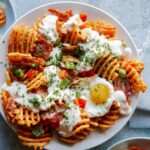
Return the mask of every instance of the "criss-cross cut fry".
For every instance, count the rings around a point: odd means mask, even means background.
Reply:
[[[81,110],[81,116],[80,114],[82,121],[77,124],[73,129],[73,131],[74,135],[70,137],[67,138],[60,136],[60,140],[67,143],[73,144],[77,142],[86,138],[89,134],[91,130],[90,127],[90,120],[87,113]]]
[[[129,64],[135,68],[138,73],[141,73],[143,71],[144,67],[144,63],[142,61],[138,60],[129,60],[128,63]]]
[[[38,124],[40,121],[40,117],[39,113],[35,113],[30,110],[29,110],[23,106],[17,103],[12,99],[10,95],[7,91],[3,91],[2,94],[3,106],[5,107],[3,107],[7,117],[8,121],[9,121],[14,124],[27,126],[30,127],[30,126]]]
[[[6,23],[6,16],[4,10],[0,8],[0,26]]]
[[[115,124],[115,123],[118,118],[120,113],[120,109],[118,104],[116,104],[118,103],[114,101],[109,111],[106,115],[103,116],[98,119],[98,125],[99,129],[104,130],[108,129],[109,128],[114,124]]]
[[[112,25],[100,20],[97,20],[93,21],[87,21],[85,24],[86,27],[90,27],[94,30],[98,32],[99,32],[99,33],[111,38],[115,36],[116,30],[117,29],[113,26]]]
[[[29,147],[33,147],[34,149],[35,150],[39,149],[42,150],[44,149],[44,146],[48,144],[52,139],[52,134],[48,132],[44,133],[41,135],[37,137],[33,136],[32,131],[30,131],[23,129],[18,129],[17,131],[17,135],[19,139],[22,144]]]
[[[35,43],[37,40],[37,36],[36,38],[37,32],[35,30],[24,25],[18,25],[14,27],[12,32],[10,36],[9,42],[9,46],[8,51],[10,52],[8,53],[13,52],[28,53],[33,50],[34,46],[35,48]]]
[[[135,93],[144,92],[145,92],[146,88],[147,90],[147,86],[146,84],[137,71],[130,63],[127,63],[129,62],[125,60],[120,62],[122,68],[125,69],[127,78],[129,80],[131,88]]]
[[[34,64],[38,66],[42,65],[44,63],[44,59],[42,58],[33,57],[31,54],[23,54],[19,52],[11,52],[13,53],[8,53],[7,56],[10,63],[18,63],[20,65],[24,64],[22,65],[27,66],[32,66]]]
[[[57,16],[60,21],[67,21],[73,14],[72,10],[70,9],[63,11],[62,11],[55,9],[49,8],[48,11],[52,14]]]
[[[77,45],[79,41],[80,43],[82,41],[83,43],[86,39],[86,37],[82,35],[79,27],[75,26],[71,27],[73,28],[71,32],[63,33],[59,34],[61,41],[65,43],[69,43],[71,45]]]
[[[46,78],[43,73],[39,73],[38,75],[33,77],[32,79],[28,78],[26,80],[25,79],[23,83],[27,86],[27,90],[30,91],[32,91],[34,89],[35,90],[39,88],[40,86],[45,84],[46,82]]]
[[[106,52],[101,58],[97,60],[95,64],[93,69],[95,73],[102,77],[108,79],[106,80],[110,80],[114,81],[114,79],[116,79],[118,77],[119,63],[116,57],[115,59],[115,56],[110,54],[111,53]]]
[[[12,76],[13,76],[10,68],[7,68],[6,72],[5,73],[6,81],[7,85],[11,85],[13,78],[12,80]]]

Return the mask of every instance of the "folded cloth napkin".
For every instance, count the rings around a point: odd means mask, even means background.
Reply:
[[[150,30],[147,37],[147,38],[143,45],[142,51],[140,51],[141,53],[140,55],[143,62],[144,62],[145,66],[144,70],[142,75],[143,75],[144,80],[146,83],[148,87],[147,91],[146,92],[141,94],[140,96],[140,100],[137,108],[139,109],[137,110],[136,110],[134,114],[130,120],[129,122],[129,126],[133,128],[150,128]]]
[[[141,53],[141,58],[144,63],[145,67],[143,72],[143,76],[145,83],[146,81],[147,87],[148,87],[146,92],[141,94],[140,97],[140,99],[138,107],[140,109],[150,111],[150,31],[149,31],[146,41],[145,43],[144,41],[143,47]]]

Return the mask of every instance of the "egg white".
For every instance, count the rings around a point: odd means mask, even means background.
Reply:
[[[106,80],[106,79],[98,77],[94,77],[96,78],[89,78],[85,81],[79,84],[81,85],[78,86],[82,85],[81,97],[79,97],[86,100],[86,104],[85,109],[89,116],[89,117],[93,118],[91,117],[96,117],[105,115],[105,114],[110,111],[109,110],[114,100],[115,100],[114,95],[114,89],[112,84],[107,81]],[[91,100],[90,95],[90,88],[95,85],[100,83],[106,85],[108,87],[110,96],[109,97],[106,101],[105,103],[101,104],[96,104]]]

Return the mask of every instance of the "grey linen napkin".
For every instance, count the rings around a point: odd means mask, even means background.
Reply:
[[[140,100],[138,106],[138,110],[136,110],[136,111],[132,117],[129,122],[129,126],[133,128],[150,128],[150,32],[149,30],[148,35],[145,42],[144,41],[143,47],[141,53],[141,58],[145,65],[145,68],[143,72],[143,76],[144,80],[146,83],[148,87],[146,92],[141,94],[140,96]]]

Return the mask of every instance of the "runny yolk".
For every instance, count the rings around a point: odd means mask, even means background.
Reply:
[[[110,95],[109,88],[105,85],[101,83],[99,84],[97,84],[91,87],[90,90],[90,97],[92,101],[96,104],[101,104],[105,102],[106,102]]]

